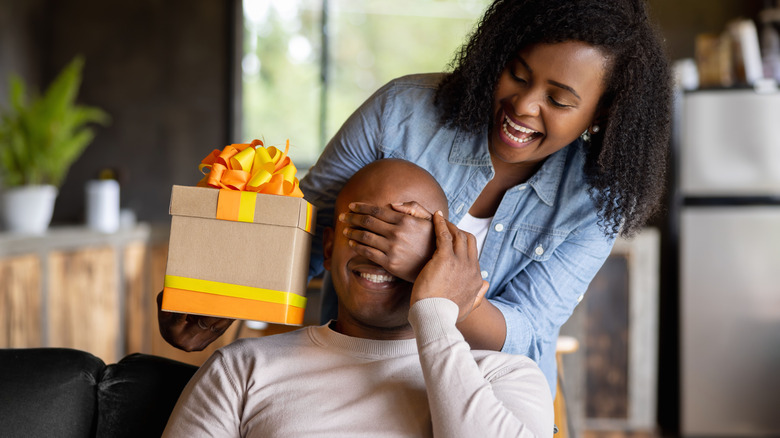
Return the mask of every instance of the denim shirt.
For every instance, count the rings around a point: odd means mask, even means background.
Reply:
[[[539,170],[525,182],[507,190],[492,220],[479,260],[483,278],[491,284],[486,296],[503,314],[508,332],[502,351],[515,354],[524,354],[535,360],[545,374],[554,395],[556,379],[555,349],[560,326],[568,319],[585,292],[588,285],[609,254],[614,242],[599,226],[596,206],[591,197],[584,173],[585,148],[579,139],[547,158]],[[310,276],[322,273],[322,229],[333,225],[334,199],[346,180],[364,165],[381,158],[399,158],[413,162],[429,171],[441,185],[448,199],[450,222],[458,223],[494,175],[488,148],[488,132],[473,134],[443,125],[433,97],[441,74],[423,74],[399,78],[382,87],[348,119],[323,152],[318,161],[300,183],[306,199],[318,208],[317,233],[313,243]]]

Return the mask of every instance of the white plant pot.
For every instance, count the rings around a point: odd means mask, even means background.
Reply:
[[[37,235],[44,234],[47,230],[52,218],[54,203],[58,192],[56,187],[51,185],[29,185],[5,189],[2,193],[2,210],[5,227],[8,232],[22,234],[33,234]]]

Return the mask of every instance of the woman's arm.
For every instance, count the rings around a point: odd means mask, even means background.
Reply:
[[[488,299],[486,299],[465,319],[457,323],[457,327],[460,331],[472,349],[479,350],[486,350],[501,351],[506,339],[506,323],[503,313]]]
[[[610,253],[615,238],[605,237],[595,224],[591,227],[586,226],[568,235],[554,248],[549,248],[544,254],[550,258],[529,262],[518,271],[507,276],[507,280],[491,295],[491,301],[502,313],[506,322],[507,336],[502,351],[527,355],[538,362],[547,354],[547,362],[553,363],[556,338],[559,329],[569,318],[577,305],[582,299],[591,281]],[[548,373],[552,371],[549,363],[540,365]],[[555,377],[549,374],[547,379]]]
[[[474,237],[445,221],[438,213],[433,219],[436,236],[436,250],[417,278],[412,291],[409,321],[414,329],[427,390],[434,436],[515,436],[519,437],[552,436],[553,429],[552,400],[545,378],[537,366],[526,357],[497,353],[472,353],[455,322],[472,316],[474,307],[479,304],[488,284],[479,278],[479,267],[474,265],[477,259],[476,243]]]
[[[548,248],[549,259],[528,262],[528,257],[512,247],[513,235],[506,230],[503,235],[501,256],[515,256],[518,266],[525,257],[525,265],[503,281],[492,283],[488,300],[457,325],[472,348],[478,349],[501,350],[518,354],[526,354],[538,361],[542,351],[542,342],[552,343],[559,327],[566,321],[610,251],[615,238],[606,238],[596,223],[597,218],[593,214],[592,223],[582,223],[580,229],[572,233],[554,248]],[[418,214],[418,219],[399,220],[400,208],[384,208],[356,203],[351,213],[341,219],[349,225],[348,236],[355,241],[356,251],[381,265],[398,277],[413,281],[426,261],[425,251],[430,251],[429,222],[421,219],[425,214]],[[403,236],[403,245],[396,243],[397,236]],[[530,234],[530,230],[518,230],[517,233]],[[499,267],[491,266],[490,271],[495,272]]]

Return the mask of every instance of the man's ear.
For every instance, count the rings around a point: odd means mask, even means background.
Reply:
[[[331,267],[331,261],[333,248],[334,234],[334,229],[331,227],[327,227],[324,229],[323,244],[323,250],[324,260],[323,265],[326,270],[330,271]]]

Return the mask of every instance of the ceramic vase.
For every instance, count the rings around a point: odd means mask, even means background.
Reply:
[[[10,233],[39,235],[46,233],[52,218],[54,203],[58,192],[56,187],[51,185],[29,185],[3,189],[2,194],[2,211],[5,230]]]

